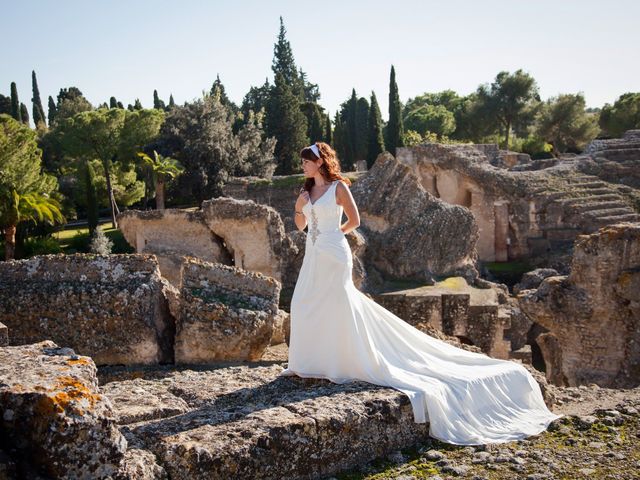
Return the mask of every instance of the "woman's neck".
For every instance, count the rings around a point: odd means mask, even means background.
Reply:
[[[316,187],[317,186],[319,186],[321,187],[326,185],[331,182],[328,182],[321,174],[317,174],[313,176]]]

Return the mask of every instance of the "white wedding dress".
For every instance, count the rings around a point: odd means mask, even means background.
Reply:
[[[341,228],[343,208],[335,202],[336,180],[314,204],[307,202],[302,208],[309,225],[304,258],[291,301],[291,320],[288,365],[279,375],[321,378],[337,383],[360,380],[397,389],[409,397],[416,423],[430,422],[429,431],[431,436],[445,442],[462,445],[474,445],[512,441],[543,432],[550,422],[562,416],[552,413],[546,406],[539,386],[530,373],[519,363],[498,359],[458,348],[418,330],[359,291],[352,281],[352,252]]]

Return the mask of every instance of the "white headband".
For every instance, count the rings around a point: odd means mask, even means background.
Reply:
[[[308,149],[309,147],[318,158],[321,158],[321,156],[318,148],[316,144],[313,144],[308,147]]]

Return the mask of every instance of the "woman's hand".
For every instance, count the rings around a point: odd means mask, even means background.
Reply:
[[[303,189],[301,189],[301,191],[298,197],[296,204],[300,206],[301,207],[303,206],[310,201],[309,192]]]
[[[306,203],[310,202],[310,198],[308,192],[302,188],[298,197],[295,204],[295,208],[294,221],[296,225],[299,230],[303,230],[307,227],[307,222],[305,217],[302,213],[302,209]]]

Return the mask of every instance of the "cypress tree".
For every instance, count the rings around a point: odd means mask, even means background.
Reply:
[[[175,106],[175,105],[174,99],[171,93],[170,96],[168,107],[171,108]]]
[[[137,97],[134,103],[133,109],[136,110],[142,110],[143,108],[139,99]]]
[[[384,151],[384,142],[382,128],[382,121],[381,114],[375,93],[376,92],[372,92],[368,123],[368,143],[367,162],[368,168],[371,168],[379,154]]]
[[[324,136],[323,141],[329,144],[333,145],[333,139],[331,121],[330,116],[327,114],[325,118]]]
[[[154,89],[153,96],[153,108],[156,109],[165,110],[166,108],[164,101],[160,100],[158,95],[157,90]]]
[[[44,111],[41,99],[37,82],[36,75],[35,71],[32,71],[32,91],[33,95],[32,102],[33,107],[32,108],[34,125],[37,127],[39,123],[45,123],[45,127],[46,125]]]
[[[121,101],[118,101],[117,104],[117,108],[124,109],[124,106]]]
[[[274,73],[274,77],[279,73],[283,76],[284,80],[292,89],[294,95],[302,101],[304,94],[304,89],[295,62],[290,43],[286,38],[286,30],[281,16],[280,18],[280,29],[277,42],[274,46],[274,56],[272,65],[272,69]]]
[[[267,124],[270,136],[274,136],[277,140],[275,154],[278,160],[278,165],[275,173],[279,175],[287,175],[292,173],[299,157],[299,152],[308,141],[306,134],[307,130],[307,121],[300,108],[298,98],[287,83],[282,74],[278,72],[275,79],[275,84],[270,101]]]
[[[53,96],[49,96],[48,99],[48,120],[49,126],[52,126],[56,116],[57,112],[57,108],[55,102],[52,97]]]
[[[22,123],[29,125],[29,117],[28,110],[25,104],[21,102],[20,107],[20,115]]]
[[[11,116],[11,98],[0,94],[0,114],[6,114]]]
[[[352,170],[355,163],[357,151],[357,134],[358,130],[357,125],[357,96],[354,88],[352,90],[352,94],[346,105],[344,130],[345,150],[344,166],[345,170]]]
[[[114,108],[118,108],[118,104],[116,99],[113,95],[112,97],[111,95],[110,100],[109,108],[114,109]]]
[[[322,120],[322,116],[320,110],[316,104],[312,104],[312,108],[311,117],[309,124],[308,135],[311,143],[322,141],[324,136]]]
[[[363,160],[367,158],[368,144],[368,130],[369,108],[369,104],[366,98],[362,97],[357,100],[356,109],[356,139],[355,144],[356,148],[355,153],[355,160]]]
[[[341,166],[345,167],[344,166],[346,155],[346,146],[344,126],[340,112],[336,112],[334,122],[335,127],[333,134],[333,147],[337,154],[339,159],[341,159]]]
[[[11,116],[19,122],[22,122],[21,115],[20,104],[18,96],[16,84],[15,82],[11,82]]]
[[[396,154],[396,148],[404,146],[404,140],[403,142],[404,132],[402,114],[402,108],[399,96],[394,67],[391,65],[389,96],[389,120],[387,128],[387,134],[386,149],[394,155]]]

